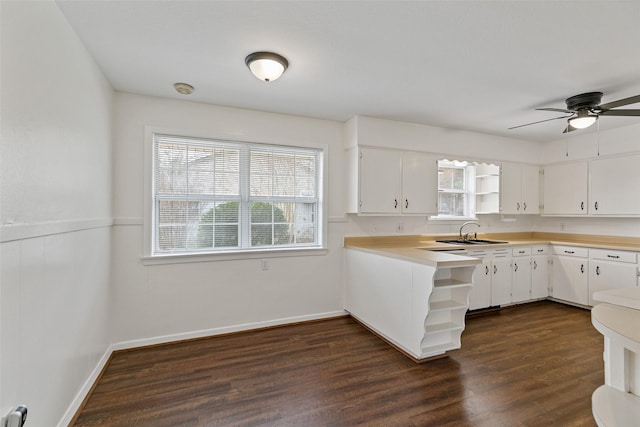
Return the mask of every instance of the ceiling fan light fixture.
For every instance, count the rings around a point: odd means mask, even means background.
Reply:
[[[576,116],[568,119],[568,124],[572,127],[576,129],[583,129],[588,127],[594,124],[599,116],[592,114],[590,114],[588,110],[579,110]]]
[[[245,63],[251,71],[254,76],[260,80],[268,82],[277,80],[284,72],[288,67],[288,63],[287,59],[280,55],[272,52],[255,52],[245,57]]]

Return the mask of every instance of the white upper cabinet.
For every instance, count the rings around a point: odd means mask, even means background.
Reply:
[[[348,151],[350,171],[349,200],[349,212],[354,213],[374,215],[413,214],[427,215],[437,213],[437,157],[424,153],[377,148],[358,147]]]
[[[543,188],[544,200],[544,215],[586,215],[588,211],[588,165],[586,161],[551,165],[544,168]]]
[[[629,216],[640,215],[640,154],[626,156],[591,160],[589,167],[589,213],[595,215],[622,215]]]
[[[539,168],[536,166],[504,162],[506,163],[502,163],[500,177],[500,213],[505,214],[539,214]]]
[[[392,214],[401,212],[402,180],[402,155],[400,151],[377,149],[368,149],[360,148],[359,171],[359,212],[365,213]]]
[[[438,210],[437,206],[438,190],[437,157],[428,154],[416,152],[403,152],[402,157],[402,212],[408,214],[435,214]]]

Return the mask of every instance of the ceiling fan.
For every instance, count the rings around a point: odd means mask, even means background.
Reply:
[[[640,116],[640,109],[628,109],[614,110],[614,108],[640,102],[640,95],[638,95],[603,104],[600,104],[603,94],[602,92],[590,92],[573,96],[566,99],[566,109],[552,108],[538,108],[535,110],[546,111],[550,111],[566,113],[565,115],[512,127],[508,129],[513,129],[549,121],[567,118],[567,125],[563,133],[586,128],[595,123],[599,116]]]

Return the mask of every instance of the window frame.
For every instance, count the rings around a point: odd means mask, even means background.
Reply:
[[[463,191],[455,190],[440,189],[440,179],[438,175],[438,206],[440,206],[440,194],[444,193],[449,194],[463,194],[465,198],[465,203],[467,207],[463,215],[448,215],[439,213],[436,215],[429,217],[429,219],[438,220],[461,221],[473,219],[476,220],[475,193],[475,166],[472,162],[466,161],[451,160],[445,159],[440,159],[438,162],[438,169],[441,169],[440,162],[446,162],[452,164],[450,165],[441,166],[447,168],[460,169],[464,169],[464,187]],[[460,163],[460,165],[456,165],[456,163]]]
[[[144,179],[143,260],[144,264],[192,262],[239,259],[264,258],[290,256],[322,255],[328,253],[327,244],[327,172],[328,146],[324,144],[311,144],[300,141],[291,142],[287,141],[259,140],[255,139],[250,141],[231,138],[227,135],[204,134],[195,132],[146,126],[145,131],[144,158]],[[230,249],[214,249],[199,251],[189,251],[173,253],[156,253],[155,248],[156,222],[154,216],[156,212],[155,205],[154,178],[155,135],[164,135],[175,136],[179,138],[211,140],[216,142],[243,145],[250,152],[252,146],[257,147],[264,145],[265,149],[289,149],[314,150],[318,152],[318,158],[316,163],[317,199],[316,212],[317,218],[316,244],[300,246],[284,246],[275,245],[251,247],[234,247]],[[251,227],[251,219],[247,215],[245,230],[239,232],[249,235],[248,227]],[[246,198],[241,205],[250,206],[251,200],[247,192]],[[240,173],[241,185],[245,185],[248,192],[248,183],[243,183],[242,171]],[[245,175],[248,181],[249,172]],[[239,240],[243,238],[239,233]]]

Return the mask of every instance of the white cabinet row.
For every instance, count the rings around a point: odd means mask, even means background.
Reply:
[[[596,303],[593,299],[593,292],[638,286],[638,277],[640,270],[638,263],[638,256],[637,252],[601,249],[591,249],[579,247],[554,245],[553,249],[552,264],[552,289],[551,296],[557,299],[586,306],[592,306]]]
[[[548,297],[549,279],[549,248],[545,245],[538,246],[490,249],[470,249],[467,255],[482,259],[482,263],[475,267],[473,278],[473,287],[470,293],[469,309],[473,310],[544,298]]]
[[[640,191],[637,190],[640,183],[640,154],[589,160],[551,165],[544,168],[543,190],[544,194],[544,214],[572,216],[579,215],[628,216],[640,215]]]
[[[438,161],[443,157],[428,153],[358,146],[346,150],[348,170],[347,212],[365,215],[435,215],[438,211]],[[514,163],[502,163],[499,167],[495,165],[491,168],[479,166],[480,173],[476,183],[476,209],[478,213],[539,214],[539,167]]]

